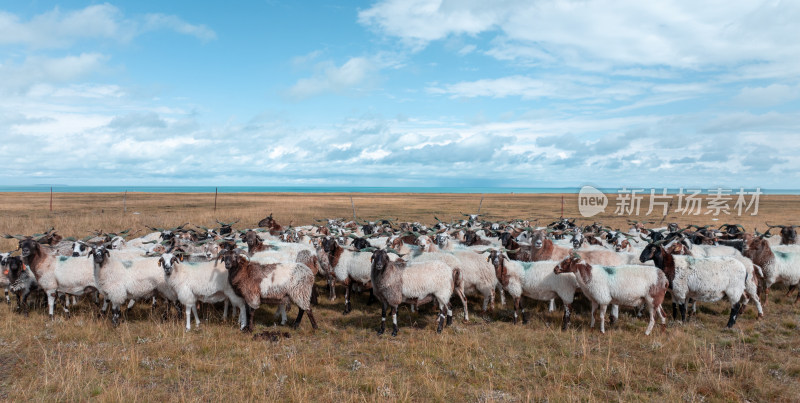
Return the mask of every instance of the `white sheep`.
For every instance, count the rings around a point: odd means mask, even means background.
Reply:
[[[74,258],[55,255],[53,249],[47,246],[41,245],[35,240],[31,238],[20,239],[21,254],[23,261],[33,273],[39,286],[46,294],[48,301],[48,315],[53,318],[55,301],[58,293],[80,296],[87,291],[97,290],[97,286],[92,268],[91,262],[84,258]],[[65,305],[64,312],[69,316],[69,310]]]
[[[243,329],[246,323],[244,300],[234,292],[228,281],[228,272],[223,266],[215,261],[197,262],[192,263],[183,261],[177,256],[171,253],[165,253],[158,259],[157,264],[163,268],[163,275],[165,276],[167,285],[171,287],[177,298],[185,307],[186,325],[186,330],[191,331],[191,313],[194,312],[195,322],[198,327],[200,322],[196,307],[196,302],[213,303],[229,300],[239,311],[239,317],[240,329]]]
[[[641,261],[653,260],[656,266],[664,272],[669,280],[672,291],[673,300],[679,304],[682,320],[686,319],[686,309],[685,302],[687,298],[692,298],[698,301],[715,302],[726,296],[732,306],[727,328],[733,326],[740,312],[741,302],[746,302],[746,297],[757,298],[757,292],[755,284],[749,276],[745,265],[736,258],[729,256],[702,258],[670,254],[659,244],[652,243],[645,248],[640,257]],[[759,316],[764,315],[758,303]]]
[[[524,262],[511,260],[503,253],[496,250],[491,250],[486,259],[491,262],[495,269],[495,273],[498,280],[513,299],[514,303],[514,321],[516,325],[521,305],[521,297],[525,296],[540,301],[551,301],[556,297],[560,298],[565,308],[562,324],[562,330],[566,329],[569,325],[575,292],[579,288],[574,275],[556,275],[552,269],[559,263],[554,261]],[[522,310],[522,323],[527,323],[524,307]]]
[[[377,249],[371,255],[371,272],[370,277],[376,298],[382,302],[381,326],[378,332],[380,336],[385,330],[387,308],[391,308],[393,323],[392,336],[396,336],[398,331],[397,320],[397,309],[400,303],[408,303],[419,305],[435,300],[440,310],[437,331],[441,332],[446,319],[448,324],[452,322],[452,312],[449,307],[449,301],[459,282],[459,270],[452,268],[443,262],[439,261],[419,262],[391,261],[386,250]]]
[[[139,257],[131,259],[131,256],[115,251],[111,251],[104,245],[93,246],[89,255],[93,264],[93,270],[98,288],[112,306],[112,325],[117,326],[119,322],[120,308],[126,301],[152,296],[156,291],[169,300],[174,302],[178,297],[167,283],[163,271],[158,267],[156,258],[143,258]]]
[[[583,293],[592,303],[590,327],[594,328],[595,312],[599,305],[600,311],[600,327],[601,333],[605,332],[604,324],[606,307],[610,304],[629,306],[634,307],[644,303],[651,317],[644,334],[649,335],[655,323],[654,317],[657,313],[663,327],[666,322],[660,308],[669,284],[664,272],[652,266],[630,265],[613,267],[588,264],[577,255],[573,254],[560,262],[553,270],[555,274],[568,273],[573,273]]]

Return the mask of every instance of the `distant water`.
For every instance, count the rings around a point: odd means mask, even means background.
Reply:
[[[276,192],[307,193],[451,193],[456,194],[469,193],[480,194],[484,193],[491,194],[515,193],[528,194],[561,193],[574,194],[579,192],[580,187],[426,187],[335,187],[313,186],[304,187],[284,186],[220,186],[217,190],[221,193],[272,193]],[[215,187],[207,186],[75,186],[53,185],[53,192],[66,193],[120,193],[125,191],[132,192],[161,193],[215,193]],[[39,186],[0,186],[0,192],[49,192],[51,188],[48,184]],[[760,189],[765,194],[775,194],[800,195],[800,189]],[[614,194],[618,193],[618,188],[599,188],[603,193]],[[677,193],[679,189],[668,189],[668,193]],[[656,195],[661,193],[662,188],[656,188]],[[645,188],[645,194],[649,195],[650,188]],[[703,193],[708,193],[708,188],[702,188]],[[732,193],[736,194],[739,189],[732,189]],[[751,191],[755,189],[748,188],[744,190]]]

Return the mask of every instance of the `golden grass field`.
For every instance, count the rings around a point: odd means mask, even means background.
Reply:
[[[0,306],[0,400],[201,401],[277,400],[284,401],[556,401],[575,400],[800,401],[800,340],[798,322],[800,310],[779,286],[765,308],[765,319],[757,321],[752,305],[731,330],[724,329],[729,309],[727,303],[701,304],[698,315],[684,325],[669,320],[666,332],[657,328],[650,337],[644,337],[645,322],[624,310],[619,322],[602,335],[588,329],[587,304],[578,302],[571,329],[560,332],[560,311],[547,313],[545,303],[527,302],[531,323],[513,326],[508,305],[486,315],[480,314],[478,300],[471,300],[471,323],[458,321],[436,335],[433,315],[426,308],[421,315],[401,307],[399,336],[375,336],[380,310],[377,304],[366,306],[366,295],[355,296],[352,313],[344,317],[341,286],[335,303],[321,297],[315,312],[320,328],[313,332],[307,319],[297,331],[282,327],[272,328],[274,307],[262,307],[256,318],[256,333],[269,329],[289,333],[290,338],[275,342],[252,339],[252,335],[240,333],[233,322],[221,323],[221,309],[200,310],[206,322],[188,334],[175,316],[162,322],[163,307],[135,306],[116,330],[107,318],[96,319],[97,307],[83,299],[68,320],[59,311],[52,322],[40,306],[27,318],[12,313],[11,307]],[[55,227],[61,235],[84,237],[90,230],[119,231],[130,227],[143,235],[146,225],[164,227],[186,223],[209,226],[216,220],[240,222],[234,228],[252,227],[271,211],[281,224],[311,224],[315,218],[352,217],[351,194],[219,194],[217,212],[213,212],[214,194],[128,194],[124,214],[121,194],[55,194],[52,214],[47,193],[0,193],[0,233],[29,234]],[[440,194],[354,194],[352,200],[359,218],[395,218],[433,223],[434,215],[446,221],[477,210],[482,195]],[[542,226],[560,215],[562,195],[486,194],[481,209],[490,219],[539,218]],[[668,216],[665,221],[705,224],[742,223],[748,229],[766,230],[765,221],[797,224],[800,196],[761,196],[759,215],[710,221],[710,217]],[[604,214],[580,223],[600,222],[622,228],[627,218]],[[565,195],[564,216],[577,217],[577,195]],[[16,249],[15,241],[2,240],[0,251]],[[461,312],[456,303],[456,320]]]

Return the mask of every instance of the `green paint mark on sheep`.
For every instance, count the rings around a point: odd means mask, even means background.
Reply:
[[[123,266],[127,269],[133,266],[133,261],[127,260],[122,260],[121,262]]]
[[[67,256],[60,256],[59,259],[60,262],[63,262],[69,259],[68,258]]]
[[[792,254],[787,252],[785,252],[775,251],[774,253],[776,256],[778,258],[785,261],[790,259]]]
[[[615,273],[615,268],[613,267],[604,266],[603,268],[608,275],[614,275]]]
[[[533,266],[533,262],[520,262],[522,267],[524,271],[530,270]]]

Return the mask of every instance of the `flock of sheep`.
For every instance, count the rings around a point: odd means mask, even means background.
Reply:
[[[557,298],[564,308],[562,329],[569,327],[574,298],[578,289],[591,303],[591,327],[595,327],[595,310],[600,309],[600,330],[604,333],[606,308],[611,305],[611,324],[619,318],[618,305],[628,306],[650,315],[645,334],[650,334],[657,318],[663,326],[667,318],[661,303],[670,294],[673,318],[686,319],[687,305],[726,299],[731,305],[728,328],[752,299],[761,318],[763,311],[757,288],[762,287],[765,297],[773,284],[782,283],[794,288],[800,283],[800,246],[796,246],[796,226],[773,226],[765,233],[748,233],[739,225],[724,225],[717,229],[695,226],[646,229],[644,223],[632,222],[628,231],[613,230],[597,223],[579,227],[574,220],[560,219],[540,228],[527,221],[489,222],[476,215],[466,215],[464,220],[430,226],[411,222],[322,220],[320,224],[286,229],[269,216],[252,229],[234,231],[232,223],[220,223],[216,228],[151,228],[151,233],[131,240],[128,233],[98,233],[81,240],[61,238],[54,230],[30,236],[5,235],[20,242],[17,250],[2,254],[0,284],[10,305],[10,292],[17,296],[17,312],[29,314],[28,297],[34,292],[46,297],[51,318],[58,302],[68,316],[69,306],[85,295],[100,305],[104,314],[111,304],[111,322],[117,326],[123,306],[131,307],[135,302],[164,300],[170,306],[182,304],[188,331],[192,315],[199,326],[198,304],[224,302],[223,318],[227,318],[230,305],[237,309],[240,330],[253,330],[255,310],[263,303],[278,304],[283,325],[290,305],[298,306],[295,328],[306,313],[314,329],[318,327],[312,310],[319,296],[314,283],[319,276],[326,281],[330,300],[336,300],[335,285],[344,285],[344,315],[352,310],[351,294],[367,291],[383,305],[379,334],[385,331],[387,314],[391,313],[394,335],[398,334],[397,311],[399,304],[409,304],[412,309],[432,301],[438,315],[437,332],[453,321],[453,301],[460,300],[465,320],[469,320],[468,296],[482,297],[482,310],[493,309],[497,292],[503,304],[506,292],[513,300],[513,320],[527,322],[521,297],[548,302],[552,312]],[[780,235],[769,234],[780,227]]]

